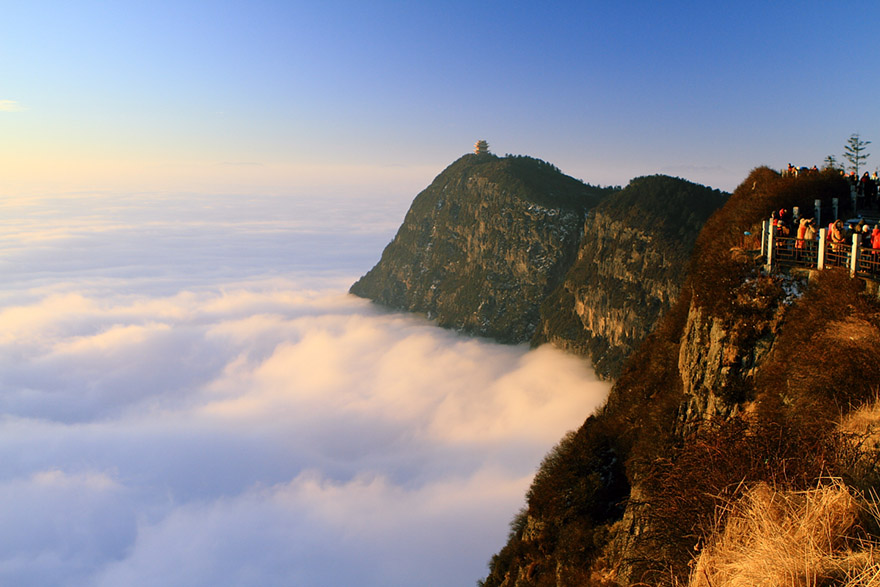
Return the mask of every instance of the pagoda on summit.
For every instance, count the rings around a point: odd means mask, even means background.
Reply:
[[[474,146],[474,150],[475,154],[480,155],[489,153],[489,146],[486,140],[481,139],[476,142]]]

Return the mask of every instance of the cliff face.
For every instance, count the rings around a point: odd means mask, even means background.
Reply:
[[[832,270],[801,277],[764,273],[743,233],[757,234],[761,221],[780,207],[808,209],[816,198],[846,197],[849,188],[836,173],[786,178],[767,168],[757,168],[729,199],[710,189],[663,176],[639,178],[622,191],[592,189],[536,159],[466,156],[449,167],[415,200],[402,227],[377,264],[351,291],[392,307],[425,313],[444,325],[510,342],[551,342],[591,357],[603,374],[618,376],[605,406],[560,442],[539,467],[522,513],[514,519],[508,543],[493,557],[484,586],[681,585],[687,582],[691,558],[712,539],[719,513],[760,483],[785,491],[802,491],[830,477],[845,478],[857,491],[880,485],[880,454],[872,443],[842,441],[836,423],[851,410],[875,399],[880,382],[880,302],[845,271]]]
[[[590,358],[598,375],[615,378],[619,375],[623,362],[638,346],[678,297],[696,237],[708,217],[725,202],[725,194],[684,180],[663,176],[635,178],[624,190],[607,198],[592,212],[586,222],[583,239],[575,262],[568,272],[562,286],[552,293],[542,307],[542,322],[534,342],[547,342]]]
[[[500,158],[487,155],[467,155],[450,165],[415,199],[395,238],[386,248],[378,264],[351,287],[351,292],[390,307],[425,314],[442,325],[512,344],[531,339],[539,320],[539,306],[551,290],[557,287],[573,259],[581,239],[586,212],[612,190],[592,187],[565,175],[548,163],[525,157]]]
[[[845,188],[834,175],[793,180],[759,167],[707,223],[698,238],[689,267],[689,277],[676,302],[627,361],[604,407],[564,440],[544,460],[527,495],[527,506],[514,522],[509,541],[493,559],[484,586],[569,585],[687,585],[691,561],[719,530],[718,515],[762,483],[781,491],[803,491],[830,477],[845,479],[855,493],[880,485],[880,469],[862,465],[880,459],[877,446],[842,436],[836,425],[849,411],[874,402],[880,379],[880,304],[875,293],[867,296],[863,282],[837,269],[808,275],[765,274],[755,260],[741,250],[743,230],[753,232],[767,211]]]
[[[696,235],[709,215],[726,201],[722,192],[663,175],[635,179],[623,190],[593,188],[558,172],[552,165],[526,157],[499,158],[489,155],[467,155],[446,168],[414,201],[401,227],[375,267],[352,286],[351,292],[390,307],[425,314],[444,326],[514,344],[531,339],[535,345],[547,342],[590,358],[601,377],[618,377],[622,364],[678,297]]]

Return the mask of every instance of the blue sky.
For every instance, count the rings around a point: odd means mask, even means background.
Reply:
[[[877,28],[876,7],[869,3],[764,2],[549,2],[518,6],[500,2],[33,2],[7,3],[0,29],[0,157],[0,189],[7,193],[76,190],[227,191],[249,193],[348,192],[414,194],[479,138],[486,138],[496,153],[527,153],[552,162],[570,174],[596,184],[623,184],[636,175],[663,172],[731,190],[754,165],[819,164],[830,153],[840,158],[846,138],[855,131],[870,141],[879,131],[873,98],[880,84],[873,73]]]

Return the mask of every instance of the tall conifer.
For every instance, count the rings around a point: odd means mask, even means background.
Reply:
[[[860,168],[870,154],[865,152],[866,148],[872,141],[861,141],[859,133],[854,133],[849,138],[845,147],[844,156],[850,163],[853,171],[858,177]]]

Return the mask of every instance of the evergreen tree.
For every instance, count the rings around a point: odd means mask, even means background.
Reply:
[[[824,161],[824,165],[823,169],[829,170],[833,170],[835,171],[843,169],[842,165],[837,161],[834,155],[827,155]]]
[[[872,141],[861,141],[859,133],[854,133],[849,138],[845,147],[844,156],[850,163],[855,175],[859,176],[859,170],[870,154],[865,152],[867,147]]]

